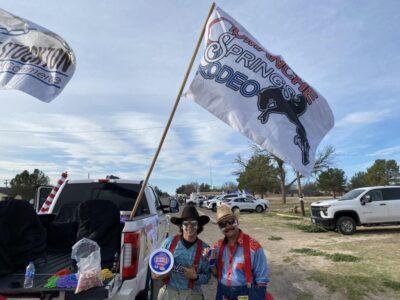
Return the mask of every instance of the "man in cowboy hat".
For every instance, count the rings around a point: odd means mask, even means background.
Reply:
[[[214,249],[212,256],[216,259],[216,267],[213,271],[217,274],[218,284],[216,300],[228,299],[231,300],[243,299],[258,300],[266,298],[266,288],[269,281],[268,276],[268,267],[266,257],[260,244],[255,240],[238,228],[240,212],[235,210],[234,214],[228,205],[221,205],[217,210],[217,223],[221,231],[224,235],[224,238],[215,243],[213,247]]]
[[[200,216],[194,206],[185,206],[180,217],[171,217],[171,223],[180,227],[180,234],[167,238],[163,243],[161,247],[170,250],[174,257],[174,267],[170,273],[161,277],[153,275],[153,279],[162,279],[166,285],[159,291],[158,300],[168,300],[172,299],[181,300],[200,300],[204,299],[200,285],[208,283],[210,276],[209,264],[208,259],[202,254],[209,246],[198,238],[198,234],[203,231],[203,226],[209,222],[210,218],[204,215]]]

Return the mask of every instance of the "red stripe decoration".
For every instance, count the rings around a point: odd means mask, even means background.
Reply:
[[[63,172],[61,175],[61,177],[58,181],[56,186],[54,187],[53,188],[51,192],[46,199],[46,200],[43,204],[39,212],[39,214],[40,214],[48,212],[50,206],[60,188],[60,187],[65,181],[67,177],[67,172]]]

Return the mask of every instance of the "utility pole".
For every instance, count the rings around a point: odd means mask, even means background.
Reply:
[[[7,189],[8,187],[8,179],[6,179],[5,178],[4,183]]]
[[[211,189],[213,189],[212,173],[212,167],[210,162],[209,168],[210,166],[210,181]]]

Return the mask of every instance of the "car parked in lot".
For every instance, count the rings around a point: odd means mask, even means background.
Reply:
[[[311,204],[311,219],[313,223],[321,225],[330,230],[338,229],[342,234],[349,235],[355,233],[357,226],[373,226],[400,225],[400,186],[374,186],[355,189],[348,192],[340,198],[326,201],[319,201]]]
[[[268,200],[260,199],[255,199],[252,197],[237,197],[229,199],[226,203],[226,204],[232,208],[232,211],[238,210],[241,211],[255,211],[260,213],[266,211],[268,208]]]

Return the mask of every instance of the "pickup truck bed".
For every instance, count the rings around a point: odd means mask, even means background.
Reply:
[[[60,270],[71,266],[71,252],[66,252],[62,253],[58,252],[49,252],[47,255],[47,262],[43,259],[39,259],[35,261],[36,274],[34,280],[34,286],[28,290],[23,288],[25,270],[18,270],[18,271],[8,275],[0,276],[0,295],[6,295],[12,298],[12,295],[18,295],[20,298],[22,294],[32,297],[39,297],[47,294],[51,300],[51,295],[57,297],[60,292],[65,292],[65,299],[102,299],[107,298],[108,292],[105,287],[96,288],[83,292],[78,295],[75,295],[75,289],[69,289],[55,288],[53,289],[44,287],[50,277]]]

